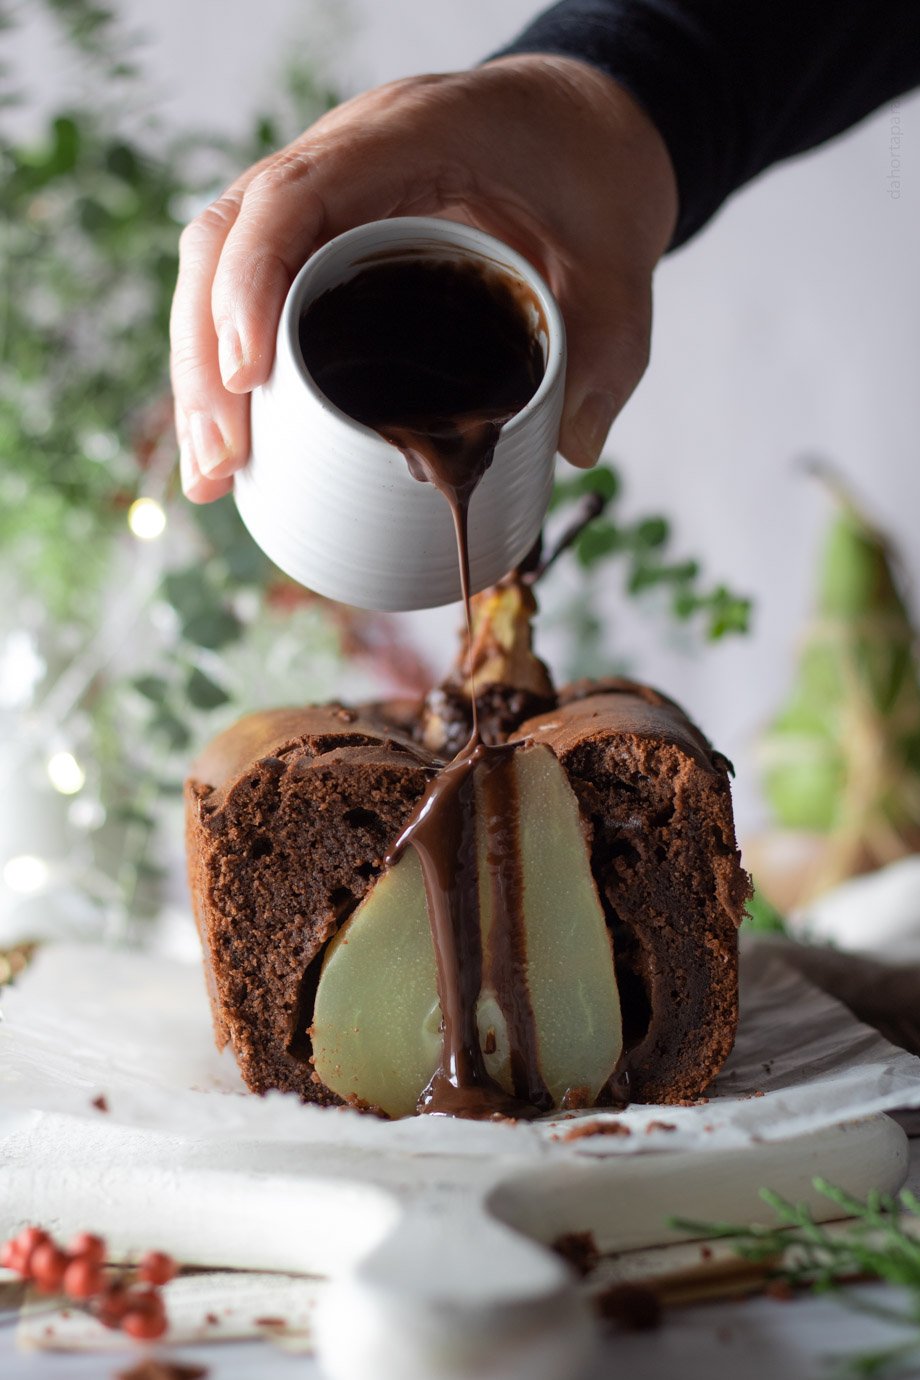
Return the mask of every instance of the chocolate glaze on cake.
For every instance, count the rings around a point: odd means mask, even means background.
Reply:
[[[277,1087],[324,1104],[341,1100],[317,1082],[309,1062],[312,1003],[325,944],[368,890],[438,767],[438,759],[406,737],[407,706],[401,701],[390,718],[385,706],[283,710],[251,716],[215,740],[195,764],[187,789],[188,848],[193,902],[205,953],[218,1044],[231,1043],[246,1081],[256,1092]],[[697,1096],[716,1074],[731,1047],[737,1018],[736,931],[749,889],[734,841],[727,764],[674,703],[650,689],[622,680],[563,688],[554,711],[519,725],[516,736],[544,742],[557,755],[579,800],[591,843],[592,868],[613,940],[624,1019],[625,1051],[610,1099],[674,1103]]]

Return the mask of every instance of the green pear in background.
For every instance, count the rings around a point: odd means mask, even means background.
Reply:
[[[917,634],[912,624],[896,553],[835,476],[820,470],[838,506],[822,555],[816,609],[806,631],[791,695],[764,736],[762,751],[765,793],[778,827],[807,839],[810,846],[786,849],[795,864],[783,882],[771,875],[781,850],[772,849],[756,868],[762,886],[783,905],[802,900],[855,874],[870,871],[920,849],[920,672]]]

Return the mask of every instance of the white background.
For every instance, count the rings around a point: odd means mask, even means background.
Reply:
[[[630,510],[667,512],[675,520],[680,550],[704,555],[710,573],[757,597],[755,636],[695,655],[667,644],[660,621],[637,617],[611,589],[617,653],[630,655],[637,670],[682,700],[739,767],[737,794],[741,827],[750,829],[758,817],[753,741],[790,682],[796,643],[809,607],[820,537],[831,513],[828,499],[795,468],[800,455],[820,453],[844,471],[899,542],[914,582],[920,574],[920,463],[920,100],[900,103],[902,196],[888,196],[891,111],[886,109],[834,144],[772,171],[736,197],[713,224],[659,269],[653,359],[647,377],[615,428],[608,449],[625,467]],[[152,75],[155,107],[165,121],[239,130],[275,81],[285,47],[317,44],[316,35],[332,28],[335,78],[345,95],[397,75],[469,65],[512,36],[537,7],[529,0],[365,0],[325,7],[323,23],[302,0],[118,0],[128,24],[146,34],[145,63]],[[29,23],[13,34],[13,47],[32,92],[49,102],[74,76],[72,60],[55,51],[32,2]],[[450,643],[454,620],[443,614],[420,621]]]

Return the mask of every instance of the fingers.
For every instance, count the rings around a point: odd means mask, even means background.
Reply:
[[[180,451],[180,470],[184,492],[196,502],[209,502],[229,489],[228,475],[244,461],[248,453],[248,401],[223,389],[216,336],[211,309],[211,290],[214,274],[229,230],[239,212],[243,189],[233,188],[187,227],[180,240],[180,268],[171,316],[171,374],[176,413],[176,428]]]
[[[180,475],[183,491],[188,499],[196,503],[208,503],[221,497],[232,489],[232,478],[214,479],[203,474],[196,459],[188,421],[184,414],[176,408],[176,429],[180,459]]]
[[[626,291],[615,279],[589,303],[561,300],[567,331],[568,364],[559,449],[565,459],[579,468],[589,468],[598,462],[613,422],[641,379],[648,361],[651,323],[651,293]]]
[[[445,180],[422,150],[418,124],[405,119],[395,85],[339,108],[292,145],[253,168],[184,231],[180,244],[180,269],[171,321],[173,386],[183,488],[192,501],[206,502],[228,491],[230,477],[246,461],[249,449],[247,392],[267,380],[272,368],[278,319],[293,277],[317,245],[355,224],[409,210],[417,212],[438,209]]]
[[[272,160],[247,188],[239,213],[226,237],[213,280],[211,308],[221,343],[221,370],[225,388],[247,391],[263,382],[271,371],[278,318],[292,279],[311,253],[323,242],[353,225],[392,215],[405,206],[409,194],[405,166],[414,159],[417,168],[421,158],[417,134],[412,147],[401,130],[385,127],[369,131],[336,129],[332,135],[307,137]],[[429,206],[437,199],[432,190]]]

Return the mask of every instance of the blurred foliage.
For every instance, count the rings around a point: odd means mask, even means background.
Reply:
[[[105,597],[113,539],[123,537],[125,510],[141,490],[151,465],[172,472],[174,451],[168,406],[168,318],[177,269],[177,238],[183,222],[238,171],[334,104],[334,95],[305,68],[292,69],[285,88],[288,129],[276,113],[259,114],[249,135],[236,143],[196,134],[166,139],[126,132],[135,122],[129,108],[116,109],[104,101],[54,115],[44,138],[25,147],[0,139],[0,433],[0,542],[26,582],[60,620],[75,618],[92,625],[98,618],[98,600]],[[47,0],[46,9],[105,79],[134,76],[135,66],[119,55],[117,23],[108,8],[78,0]],[[216,531],[235,578],[262,585],[269,574],[239,523],[226,511],[218,520],[201,511],[197,525],[209,548]],[[204,616],[189,628],[190,641],[210,625]]]
[[[154,835],[158,800],[177,788],[199,716],[244,702],[240,687],[252,690],[230,654],[278,623],[279,590],[293,589],[253,543],[229,499],[202,509],[185,503],[179,492],[168,377],[168,326],[180,227],[245,166],[295,135],[335,102],[335,94],[308,63],[290,65],[272,100],[239,139],[188,131],[170,135],[143,113],[146,99],[137,42],[123,32],[114,9],[84,0],[44,0],[27,14],[78,56],[82,83],[94,93],[53,112],[41,137],[22,143],[2,127],[30,95],[9,63],[0,68],[0,584],[2,627],[27,629],[45,673],[23,722],[42,752],[50,729],[90,767],[85,796],[95,791],[92,849],[99,894],[111,894],[101,873],[117,878],[118,906],[138,914],[156,907]],[[338,612],[316,602],[299,621],[303,663],[341,661],[356,637]],[[166,516],[166,533],[154,544],[136,541],[126,521],[132,503],[142,495],[156,500]],[[24,18],[21,5],[0,7],[0,30]],[[303,674],[304,694],[325,688]],[[296,591],[288,604],[303,609],[303,596]]]
[[[357,652],[417,690],[423,671],[386,622],[329,605],[294,588],[254,546],[229,499],[204,507],[189,506],[179,494],[168,378],[168,322],[181,226],[243,168],[291,138],[337,101],[321,71],[323,42],[297,45],[311,56],[290,60],[271,100],[239,138],[163,130],[147,113],[141,48],[120,26],[116,10],[89,0],[36,0],[28,9],[78,58],[85,93],[53,112],[41,137],[23,143],[3,131],[4,113],[30,100],[16,70],[0,65],[0,519],[2,625],[30,633],[43,673],[22,718],[37,753],[47,752],[51,731],[88,769],[81,829],[95,869],[84,887],[122,915],[140,916],[157,908],[157,805],[177,791],[192,742],[242,710],[292,693],[301,700],[328,694],[329,673]],[[676,619],[702,618],[711,637],[745,628],[749,605],[723,588],[702,589],[697,563],[670,557],[668,523],[661,516],[621,525],[609,513],[581,533],[576,557],[586,571],[612,559],[623,560],[629,594],[666,586]],[[166,514],[166,532],[154,543],[135,540],[125,519],[139,496],[151,497]],[[606,617],[587,594],[577,607],[577,636],[603,656]],[[554,502],[563,506],[593,487],[619,492],[614,472],[602,469],[559,483]],[[24,7],[0,2],[0,30],[22,19]],[[298,647],[284,660],[275,649],[285,623]]]

